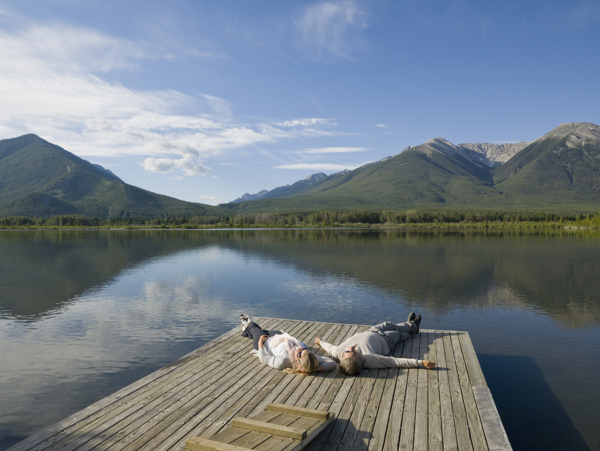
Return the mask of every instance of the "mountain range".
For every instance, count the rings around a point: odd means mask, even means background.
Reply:
[[[459,144],[456,146],[472,159],[478,159],[482,163],[492,167],[499,165],[505,162],[529,144],[529,142],[520,142],[518,143],[505,143],[501,144],[481,143],[465,143]],[[237,203],[254,200],[286,197],[299,194],[308,191],[310,185],[328,177],[323,173],[316,173],[291,185],[287,185],[276,188],[272,190],[261,190],[260,192],[253,194],[246,193],[229,203]],[[393,157],[389,156],[383,158],[380,162],[385,161]],[[344,173],[350,172],[348,169],[341,172]]]
[[[0,216],[23,216],[46,217],[54,215],[77,214],[94,217],[147,217],[219,214],[223,211],[216,207],[192,203],[153,193],[125,183],[111,171],[82,159],[71,153],[32,134],[28,134],[17,138],[0,141]]]
[[[466,143],[455,145],[439,137],[417,146],[412,146],[395,155],[358,168],[329,175],[318,173],[289,185],[242,196],[229,204],[222,204],[217,207],[187,202],[150,192],[125,183],[111,171],[82,159],[32,134],[0,141],[0,216],[33,216],[44,217],[61,214],[77,214],[100,217],[154,217],[203,215],[218,216],[242,213],[275,212],[307,212],[330,209],[355,210],[409,209],[512,210],[597,211],[600,207],[600,127],[590,123],[566,123],[532,142],[509,144]]]
[[[282,212],[313,211],[332,208],[347,209],[482,209],[518,210],[529,209],[597,211],[600,207],[600,127],[590,123],[568,123],[561,125],[545,135],[531,142],[499,145],[478,143],[455,145],[441,138],[436,138],[418,146],[409,147],[396,155],[356,169],[318,178],[310,183],[301,181],[289,186],[287,191],[276,188],[256,200],[221,205],[238,212],[278,211]],[[289,195],[291,188],[296,186],[302,187]]]

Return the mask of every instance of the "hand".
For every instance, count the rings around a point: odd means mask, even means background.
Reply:
[[[267,335],[263,335],[259,338],[259,342],[258,345],[259,349],[263,348],[265,341],[270,337]]]
[[[320,345],[322,340],[320,337],[316,337],[315,340],[315,344]]]
[[[435,361],[423,360],[423,366],[427,369],[434,369],[436,365]]]

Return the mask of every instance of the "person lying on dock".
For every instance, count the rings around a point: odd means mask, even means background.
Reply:
[[[282,369],[289,373],[308,374],[313,372],[330,371],[334,369],[337,365],[335,361],[326,357],[317,356],[301,341],[284,332],[277,330],[264,330],[247,315],[242,314],[241,317],[243,336],[253,340],[254,353],[262,363],[277,369]]]
[[[330,355],[339,360],[341,372],[348,375],[355,375],[359,373],[362,367],[369,368],[384,368],[397,367],[406,368],[423,366],[428,369],[435,369],[435,362],[427,360],[421,360],[392,357],[388,355],[398,342],[404,341],[412,335],[418,333],[422,315],[411,312],[406,322],[399,324],[384,322],[374,326],[364,332],[353,335],[338,346],[333,345],[324,341],[319,337],[315,338],[315,343],[319,345]]]

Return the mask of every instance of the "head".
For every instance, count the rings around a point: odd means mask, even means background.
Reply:
[[[317,369],[319,365],[318,359],[314,353],[306,349],[301,349],[297,351],[296,358],[296,363],[293,369],[289,370],[290,371],[286,370],[287,372],[299,374],[309,374]]]
[[[297,361],[297,370],[304,373],[309,374],[317,369],[319,365],[318,359],[314,353],[305,349],[300,352],[300,355]]]
[[[361,369],[360,356],[358,348],[356,346],[352,346],[345,350],[339,365],[341,373],[352,376],[358,374]]]

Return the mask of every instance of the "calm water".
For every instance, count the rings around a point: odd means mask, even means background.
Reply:
[[[260,316],[367,324],[387,319],[404,320],[409,310],[421,311],[424,327],[469,331],[514,449],[521,450],[543,449],[600,450],[600,236],[592,234],[551,233],[410,231],[250,230],[242,231],[56,231],[32,232],[0,231],[0,449],[4,449],[172,361],[236,326],[241,311]]]

